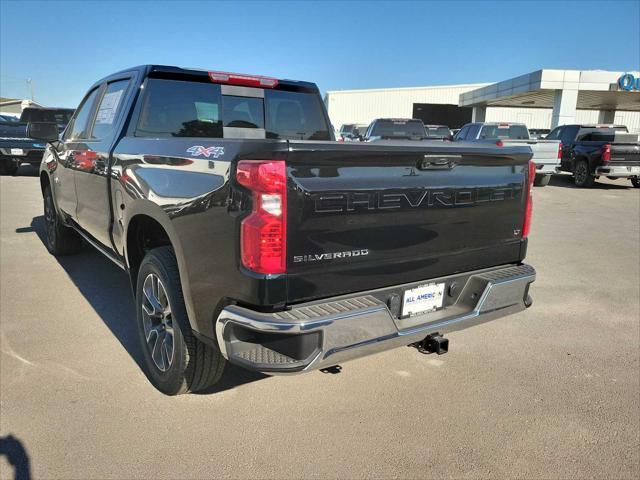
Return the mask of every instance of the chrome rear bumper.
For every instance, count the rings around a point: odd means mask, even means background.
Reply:
[[[560,172],[560,164],[558,163],[552,163],[550,164],[536,164],[536,174],[542,175],[543,174],[556,174]]]
[[[640,166],[624,166],[609,165],[605,166],[600,166],[595,169],[595,176],[603,176],[620,178],[624,178],[635,177],[640,176]]]
[[[529,265],[516,265],[417,282],[401,286],[403,290],[427,283],[446,282],[445,291],[451,292],[450,285],[457,284],[462,286],[441,310],[405,318],[398,318],[397,295],[395,303],[388,293],[394,289],[381,289],[362,294],[338,297],[328,300],[298,305],[289,310],[273,313],[263,313],[234,305],[224,307],[216,322],[216,335],[222,354],[231,362],[253,370],[272,373],[298,373],[331,366],[374,353],[420,341],[427,335],[438,332],[442,334],[463,329],[521,311],[532,304],[528,292],[529,286],[535,279],[535,270]]]

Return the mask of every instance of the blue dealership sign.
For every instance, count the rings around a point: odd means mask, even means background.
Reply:
[[[640,78],[635,78],[633,74],[627,73],[620,77],[618,81],[618,85],[622,90],[631,91],[636,90],[640,90]]]

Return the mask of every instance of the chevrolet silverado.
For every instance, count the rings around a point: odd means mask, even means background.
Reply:
[[[316,84],[257,76],[149,65],[128,69],[99,80],[88,91],[61,138],[55,123],[29,123],[29,134],[48,143],[40,171],[47,248],[54,256],[78,252],[84,240],[128,273],[136,307],[136,325],[143,354],[143,369],[153,385],[168,395],[205,389],[218,380],[227,361],[258,372],[295,373],[331,367],[355,358],[415,342],[442,354],[445,334],[524,310],[532,304],[529,287],[535,279],[535,270],[524,262],[532,210],[531,186],[535,172],[529,148],[442,142],[337,143]]]
[[[629,134],[626,126],[618,125],[609,125],[584,124],[580,125],[567,125],[559,126],[550,133],[547,138],[560,140],[563,146],[562,151],[561,170],[573,173],[575,186],[587,188],[591,187],[599,176],[605,176],[611,179],[629,179],[634,187],[640,188],[640,149],[639,134]]]
[[[560,168],[561,144],[557,139],[531,139],[526,125],[519,123],[478,122],[465,125],[454,137],[454,141],[477,142],[495,142],[497,146],[512,145],[525,145],[531,148],[533,155],[532,160],[536,166],[536,175],[534,181],[534,186],[545,187],[549,182],[552,174],[558,173]]]

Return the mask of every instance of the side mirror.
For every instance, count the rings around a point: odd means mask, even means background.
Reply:
[[[59,131],[57,123],[53,122],[29,122],[27,126],[27,137],[48,142],[48,143],[59,141]]]

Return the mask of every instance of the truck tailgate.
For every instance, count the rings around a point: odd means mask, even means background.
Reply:
[[[524,219],[527,167],[532,151],[527,147],[504,147],[459,143],[451,144],[423,142],[378,142],[374,144],[291,141],[287,162],[289,178],[287,244],[288,302],[292,303],[344,293],[361,291],[519,261],[525,256],[521,231]]]
[[[560,165],[560,159],[558,155],[560,142],[559,140],[503,140],[504,145],[519,146],[529,146],[534,154],[532,159],[536,165]]]
[[[609,164],[613,166],[619,165],[624,166],[640,166],[640,143],[636,142],[629,142],[611,143],[611,159]]]

